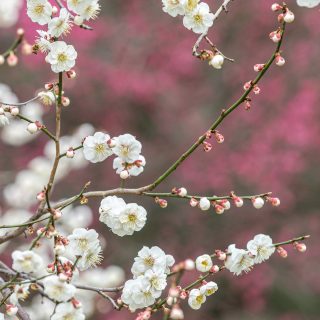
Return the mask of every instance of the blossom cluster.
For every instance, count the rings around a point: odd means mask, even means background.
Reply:
[[[138,252],[138,256],[134,260],[131,270],[134,278],[127,281],[126,280],[121,297],[122,302],[128,305],[129,309],[132,311],[150,306],[160,297],[167,284],[167,276],[170,271],[170,267],[172,267],[174,263],[174,258],[170,255],[165,254],[163,250],[156,246],[152,247],[153,248],[144,247]]]
[[[97,132],[92,136],[86,137],[83,143],[83,153],[85,158],[92,163],[102,162],[112,155],[118,156],[113,160],[113,167],[123,180],[131,176],[137,176],[143,172],[146,163],[145,159],[141,154],[142,145],[135,137],[130,134],[124,134],[117,137],[111,138],[107,133]]]

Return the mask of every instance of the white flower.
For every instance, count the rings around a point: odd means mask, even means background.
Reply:
[[[236,275],[240,275],[243,272],[248,273],[251,269],[254,263],[254,259],[250,256],[248,251],[241,249],[236,248],[234,244],[230,245],[229,245],[227,252],[229,253],[225,262],[225,266],[228,270]]]
[[[57,38],[68,33],[69,33],[71,27],[70,20],[70,16],[68,12],[64,7],[60,11],[59,17],[56,17],[51,20],[48,25],[48,31],[50,35]]]
[[[81,257],[78,261],[77,268],[79,268],[79,270],[83,271],[89,268],[94,267],[101,263],[102,259],[103,259],[101,245],[97,242],[93,243],[89,247]]]
[[[88,0],[86,1],[81,1],[77,8],[77,12],[81,17],[82,18],[86,20],[95,19],[96,19],[100,11],[100,4],[97,2],[100,0]]]
[[[135,310],[140,308],[144,308],[151,305],[155,302],[155,298],[153,297],[152,292],[147,289],[144,284],[143,277],[138,277],[137,279],[133,279],[126,281],[123,290],[121,297],[121,299],[124,303],[128,304],[130,310],[134,312]]]
[[[44,105],[49,106],[55,103],[56,99],[54,93],[50,91],[41,91],[43,92],[39,92],[38,95],[40,98],[40,100]]]
[[[70,250],[75,256],[80,255],[80,256],[84,254],[88,251],[90,247],[96,245],[94,244],[99,243],[98,237],[98,233],[93,229],[87,230],[83,228],[78,228],[74,230],[72,234],[68,236],[69,243],[68,246]]]
[[[131,269],[132,274],[137,277],[143,274],[148,270],[152,270],[159,273],[168,273],[170,272],[169,268],[174,264],[174,258],[170,255],[166,255],[163,250],[156,246],[149,248],[145,246],[138,252],[138,256],[134,259],[135,261]]]
[[[127,163],[124,161],[119,157],[115,158],[113,162],[113,169],[116,169],[116,173],[120,175],[122,171],[127,170],[130,176],[137,176],[141,173],[143,172],[145,164],[146,164],[145,158],[141,155],[140,155],[137,160],[133,163]]]
[[[69,303],[62,303],[57,305],[54,315],[51,318],[51,320],[77,320],[83,320],[85,319],[85,315],[83,313],[82,308],[75,308],[72,303],[68,302]]]
[[[167,13],[173,17],[175,17],[178,15],[182,15],[185,13],[185,9],[184,7],[186,0],[162,0],[163,6],[163,11]]]
[[[113,147],[113,152],[125,162],[130,163],[132,163],[139,159],[139,156],[141,152],[142,146],[140,142],[136,140],[136,138],[130,134],[125,134],[119,136],[114,139],[116,144],[114,148]]]
[[[199,34],[207,31],[209,27],[211,27],[213,24],[214,15],[210,12],[209,6],[205,3],[200,3],[191,13],[184,16],[183,21],[184,26],[188,29],[193,31],[194,32]]]
[[[9,119],[4,115],[0,115],[0,126],[4,126],[9,124]]]
[[[35,42],[37,46],[38,45],[39,48],[42,53],[46,53],[50,51],[51,41],[50,43],[51,37],[49,33],[42,30],[37,30],[38,35],[39,33],[39,38],[38,36]]]
[[[34,273],[38,272],[41,268],[43,264],[42,258],[37,254],[32,251],[28,250],[29,251],[21,251],[17,250],[12,253],[12,257],[13,261],[12,267],[15,271],[20,272],[30,273]]]
[[[114,223],[114,219],[117,219],[121,211],[125,208],[126,204],[124,200],[115,196],[108,196],[102,200],[100,205],[99,210],[100,215],[99,220],[104,223],[111,228],[112,228]]]
[[[213,294],[218,290],[218,286],[215,282],[211,281],[207,283],[201,287],[201,288],[206,296],[209,296]]]
[[[152,270],[147,270],[145,274],[142,276],[142,280],[147,290],[151,292],[154,298],[158,298],[167,285],[167,281],[166,280],[167,276],[165,273],[161,272],[155,272]]]
[[[49,277],[48,277],[43,280],[44,289],[44,293],[46,294],[52,299],[59,302],[65,302],[71,299],[74,295],[76,291],[76,287],[66,282],[60,280],[58,276],[54,275]]]
[[[189,14],[191,13],[195,10],[198,5],[200,1],[201,0],[184,0],[183,9],[184,7],[184,14]]]
[[[68,71],[75,66],[75,61],[77,57],[77,53],[73,46],[71,45],[67,45],[65,42],[61,41],[57,41],[50,44],[50,51],[48,55],[46,57],[46,62],[51,64],[51,68],[53,72],[57,73],[61,72]]]
[[[209,210],[211,205],[211,204],[208,198],[204,197],[202,197],[199,202],[199,206],[201,210],[206,211],[204,210]]]
[[[224,57],[220,54],[215,54],[211,60],[209,62],[209,66],[210,64],[213,68],[217,69],[221,69],[224,62]]]
[[[211,268],[213,264],[212,261],[211,257],[207,254],[205,254],[198,257],[197,258],[195,262],[196,264],[196,269],[201,272],[208,272]]]
[[[31,20],[41,25],[44,25],[50,22],[52,13],[52,7],[50,3],[46,0],[28,0],[27,3],[27,13]]]
[[[83,145],[83,152],[85,159],[93,163],[101,162],[105,160],[107,158],[112,155],[113,152],[111,148],[109,147],[107,142],[110,140],[110,136],[107,134],[100,132],[96,132],[93,136],[89,136],[85,138]]]
[[[201,305],[206,301],[205,289],[206,288],[202,287],[199,289],[192,289],[189,294],[188,303],[191,308],[195,310],[196,310],[200,309]]]
[[[320,0],[297,0],[297,4],[300,6],[305,7],[312,8],[320,4]]]
[[[268,259],[274,253],[275,249],[270,236],[262,234],[258,234],[251,240],[247,243],[247,248],[250,253],[254,256],[254,263],[260,263]]]

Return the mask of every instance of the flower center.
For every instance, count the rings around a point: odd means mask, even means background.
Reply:
[[[88,240],[86,239],[79,239],[78,242],[79,247],[83,250],[86,249],[86,248],[88,244]]]
[[[201,15],[200,14],[196,14],[195,16],[194,14],[194,19],[195,23],[199,24],[202,23],[202,19],[203,20]]]
[[[204,303],[203,302],[203,295],[199,295],[196,297],[196,301],[200,304]]]
[[[67,62],[67,58],[66,54],[62,53],[58,54],[57,60],[61,63],[65,62],[66,60]]]
[[[137,217],[136,214],[132,213],[131,213],[129,214],[128,215],[128,220],[133,223],[135,223],[137,221]]]
[[[208,262],[205,260],[204,259],[201,263],[202,265],[206,267],[207,265],[208,267]]]
[[[39,15],[41,15],[44,11],[44,5],[38,5],[34,8],[34,12]]]
[[[153,266],[155,261],[153,257],[151,256],[150,256],[146,258],[145,257],[144,262],[145,264],[151,267]]]
[[[188,0],[187,5],[187,10],[191,12],[195,9],[199,1],[200,0]]]
[[[105,145],[101,143],[102,144],[97,144],[95,147],[95,151],[98,153],[103,153],[105,150]]]

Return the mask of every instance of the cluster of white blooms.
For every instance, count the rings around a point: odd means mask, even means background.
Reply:
[[[82,24],[84,20],[88,20],[96,18],[100,10],[100,7],[99,0],[67,0],[67,5],[69,10],[72,11],[78,15],[74,18],[74,23],[80,25]]]
[[[200,288],[196,289],[192,289],[189,294],[188,303],[191,308],[196,310],[200,308],[202,304],[206,301],[206,297],[210,296],[215,293],[218,289],[218,285],[215,282],[211,281],[210,282],[203,284]]]
[[[111,228],[112,232],[120,236],[131,235],[136,231],[140,231],[144,226],[146,222],[147,218],[147,213],[145,209],[135,203],[130,203],[126,204],[124,200],[115,196],[108,196],[102,200],[99,209],[100,216],[99,220],[104,223],[110,228]]]
[[[297,3],[299,6],[311,8],[315,7],[320,4],[320,0],[297,0]]]
[[[99,239],[98,238],[98,233],[93,229],[88,230],[83,228],[76,228],[72,234],[68,236],[69,243],[68,246],[68,252],[72,259],[74,261],[78,259],[77,268],[82,271],[95,266],[101,262],[102,257],[101,253],[102,251]]]
[[[170,271],[170,267],[174,265],[174,258],[170,255],[166,255],[163,250],[156,246],[152,247],[153,248],[144,247],[139,251],[131,270],[134,278],[127,281],[124,286],[121,298],[124,303],[128,305],[129,309],[132,311],[150,306],[160,297],[167,284],[167,275]]]
[[[241,249],[236,248],[234,244],[230,245],[227,250],[227,258],[225,262],[225,267],[231,272],[236,275],[240,275],[243,272],[247,273],[251,270],[254,264],[258,264],[268,259],[275,251],[275,247],[270,236],[262,234],[258,234],[251,240],[247,244],[247,250]]]
[[[76,287],[73,285],[67,282],[63,279],[57,275],[53,275],[48,277],[43,280],[44,292],[44,293],[48,295],[48,297],[56,301],[61,302],[66,302],[74,297],[76,291]]]
[[[117,156],[113,162],[113,167],[122,179],[126,179],[130,176],[136,176],[143,172],[146,163],[145,159],[141,154],[142,145],[135,137],[130,134],[124,134],[117,137],[111,138],[107,133],[97,132],[92,136],[86,137],[83,143],[83,154],[87,160],[93,163],[102,162],[113,154]]]
[[[188,29],[194,32],[199,34],[207,32],[208,28],[210,28],[213,24],[214,19],[214,15],[210,11],[208,4],[203,2],[199,3],[201,0],[162,0],[163,6],[163,11],[174,17],[178,15],[183,15],[183,25]]]
[[[7,28],[11,27],[15,24],[17,23],[19,16],[20,9],[22,8],[23,4],[23,0],[11,0],[9,1],[0,1],[0,27],[3,28]]]

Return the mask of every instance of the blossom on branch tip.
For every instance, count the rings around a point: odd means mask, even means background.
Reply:
[[[31,273],[36,273],[41,269],[43,265],[43,262],[42,257],[32,251],[29,250],[25,251],[21,251],[17,250],[12,253],[12,256],[13,262],[12,267],[13,269],[18,272]]]
[[[196,258],[195,265],[196,263],[196,269],[201,272],[208,272],[211,268],[213,264],[211,258],[207,253]]]
[[[129,163],[133,163],[137,160],[139,160],[140,153],[141,153],[142,146],[140,142],[136,140],[136,138],[130,134],[125,134],[114,138],[115,146],[112,150],[113,150],[114,154],[121,158],[123,162]]]
[[[70,32],[71,26],[70,18],[70,14],[68,12],[64,7],[60,11],[59,17],[56,17],[51,20],[48,25],[48,31],[51,36],[57,38],[61,36],[61,35],[65,35]]]
[[[52,7],[50,3],[46,0],[27,0],[27,13],[29,17],[32,21],[42,25],[48,24],[50,22],[52,13]]]
[[[189,294],[188,303],[191,308],[195,310],[196,310],[200,309],[201,305],[206,301],[206,297],[205,293],[206,289],[204,287],[200,287],[200,289],[192,289]]]
[[[59,302],[65,302],[73,298],[76,291],[76,287],[71,284],[69,284],[65,281],[60,280],[60,279],[57,275],[53,275],[49,277],[48,277],[43,280],[44,292],[46,294],[52,299]]]
[[[211,281],[205,284],[201,287],[202,289],[203,291],[204,289],[204,294],[207,296],[209,296],[213,294],[218,290],[218,286],[215,282]]]
[[[213,68],[217,69],[221,69],[224,62],[224,57],[220,54],[219,53],[215,54],[212,58],[212,59],[209,60],[209,66],[210,64]]]
[[[258,234],[251,240],[247,243],[247,248],[250,253],[253,257],[255,265],[256,264],[261,263],[266,260],[275,252],[275,248],[272,242],[272,240],[270,236],[262,234]]]

